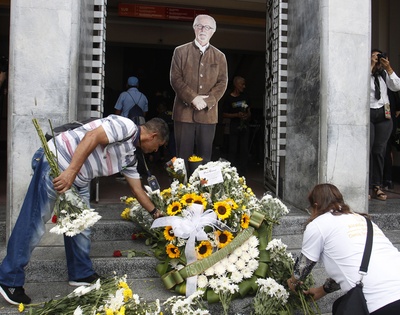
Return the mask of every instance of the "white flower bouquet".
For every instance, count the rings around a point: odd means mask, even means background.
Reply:
[[[174,157],[169,161],[165,164],[165,168],[170,177],[176,179],[181,183],[186,184],[187,178],[187,171],[186,169],[184,160],[182,158],[178,158]]]
[[[94,225],[102,217],[93,209],[89,208],[77,191],[73,185],[66,193],[59,194],[55,204],[54,213],[51,221],[57,225],[49,231],[58,234],[64,234],[71,237],[80,233],[84,230]],[[40,138],[45,155],[51,169],[51,176],[54,178],[60,175],[60,171],[58,166],[57,157],[49,148],[45,137],[36,119],[33,119],[33,123]]]
[[[45,303],[33,304],[27,306],[29,314],[34,315],[56,314],[61,315],[74,315],[93,314],[102,315],[115,314],[136,315],[140,314],[153,315],[159,315],[161,311],[161,306],[158,299],[152,302],[148,302],[142,299],[130,289],[125,276],[121,277],[113,277],[102,280],[98,279],[96,282],[89,286],[82,286],[77,288],[71,293],[63,298],[51,300]],[[20,312],[24,312],[25,306],[21,304],[19,308]]]

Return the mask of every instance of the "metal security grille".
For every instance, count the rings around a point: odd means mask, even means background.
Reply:
[[[94,15],[93,38],[93,47],[91,81],[91,117],[100,118],[104,111],[103,105],[104,103],[104,95],[105,59],[106,30],[106,10],[107,0],[94,0]]]
[[[267,2],[266,49],[266,85],[265,108],[265,157],[264,164],[265,176],[264,181],[266,188],[274,192],[279,195],[280,162],[282,163],[286,154],[286,128],[287,96],[287,26],[288,0],[270,0]]]

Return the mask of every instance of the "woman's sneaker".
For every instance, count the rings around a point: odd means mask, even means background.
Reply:
[[[93,283],[99,279],[101,279],[101,275],[100,277],[97,273],[94,273],[94,274],[85,278],[80,279],[76,280],[73,280],[69,281],[69,285],[74,286],[87,286]]]
[[[31,298],[26,295],[23,287],[9,287],[5,285],[0,284],[0,293],[7,302],[14,305],[18,305],[21,303],[25,304],[29,304],[31,302]]]

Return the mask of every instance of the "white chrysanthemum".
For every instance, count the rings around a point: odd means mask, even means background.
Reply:
[[[231,280],[235,283],[240,283],[243,279],[243,275],[242,273],[238,271],[235,271],[231,273]]]
[[[83,315],[83,312],[80,306],[78,306],[75,310],[73,314],[74,315]]]
[[[228,259],[230,264],[235,264],[238,259],[238,257],[235,253],[231,253],[233,254],[229,255]]]
[[[249,240],[248,241],[249,245],[253,248],[257,248],[259,244],[259,239],[255,236],[251,236]]]
[[[227,269],[226,267],[227,272],[231,273],[237,271],[237,269],[235,263],[230,263],[227,267]]]
[[[206,270],[205,270],[204,274],[207,276],[213,276],[215,273],[214,266],[211,267]]]
[[[259,286],[259,291],[266,294],[272,298],[275,298],[279,300],[283,305],[287,303],[287,300],[289,296],[289,294],[282,285],[281,285],[271,278],[266,278],[268,279],[257,279],[256,282]]]
[[[124,304],[124,298],[123,291],[126,289],[122,288],[116,291],[114,296],[112,295],[109,296],[111,297],[107,300],[106,304],[106,308],[108,308],[114,311],[116,311],[120,309]]]
[[[218,286],[218,279],[216,278],[211,278],[209,281],[209,286],[213,289],[217,288]]]
[[[247,268],[246,267],[243,271],[242,269],[243,277],[244,279],[248,279],[252,277],[254,272],[254,271]]]
[[[247,241],[240,246],[243,251],[246,252],[248,251],[250,247],[248,241]]]
[[[199,288],[203,288],[202,289],[207,287],[208,283],[208,278],[204,275],[199,275],[197,280],[197,284]]]
[[[254,259],[259,257],[259,249],[257,248],[251,248],[250,250],[249,248],[248,254],[250,257]]]
[[[252,259],[248,262],[247,267],[248,269],[253,272],[258,269],[259,264],[258,260],[254,259]]]
[[[241,270],[245,269],[246,265],[246,263],[243,259],[239,258],[237,262],[235,263],[237,270],[241,271]]]
[[[252,258],[247,251],[243,251],[242,256],[241,254],[241,259],[245,261],[246,263],[252,259]]]
[[[224,265],[218,263],[218,264],[215,265],[214,268],[215,275],[219,276],[219,277],[225,274],[226,273],[226,269]]]
[[[239,257],[241,257],[243,251],[240,246],[239,248],[238,246],[238,248],[234,250],[233,254],[234,254]]]

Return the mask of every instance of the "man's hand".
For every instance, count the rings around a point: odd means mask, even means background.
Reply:
[[[194,108],[200,111],[201,110],[205,109],[207,106],[207,104],[204,99],[208,97],[208,95],[198,95],[193,99],[192,104]]]
[[[69,189],[70,189],[75,179],[77,174],[67,169],[63,172],[57,177],[53,180],[54,189],[60,194],[65,192]]]

